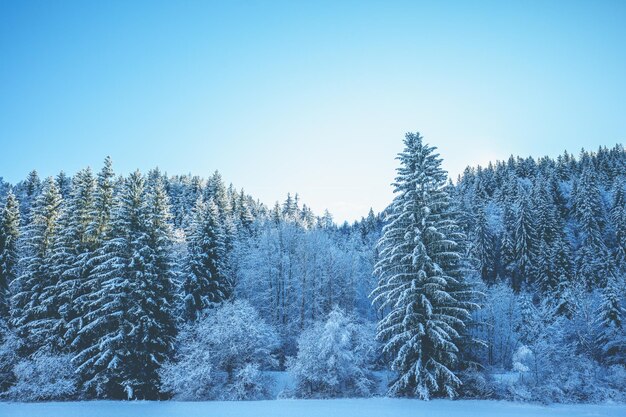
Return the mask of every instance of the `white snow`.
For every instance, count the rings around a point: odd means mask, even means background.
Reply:
[[[626,404],[616,405],[557,405],[547,406],[499,401],[477,400],[433,400],[428,402],[407,399],[371,398],[367,399],[302,400],[241,401],[237,402],[146,402],[140,401],[126,402],[114,401],[31,403],[0,403],[0,417],[7,417],[135,417],[139,416],[162,417],[297,417],[470,417],[590,417],[594,416],[611,417],[621,417],[626,415]]]

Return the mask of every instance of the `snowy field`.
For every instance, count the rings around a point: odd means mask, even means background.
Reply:
[[[219,417],[324,417],[459,417],[584,417],[621,417],[626,416],[626,405],[562,405],[544,406],[498,401],[476,400],[435,400],[428,402],[404,399],[375,398],[371,399],[303,400],[288,400],[233,402],[144,402],[140,401],[130,402],[103,401],[55,403],[0,403],[0,417],[137,417],[141,416],[158,417],[200,417],[204,416]]]

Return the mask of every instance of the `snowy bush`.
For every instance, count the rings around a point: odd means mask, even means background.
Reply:
[[[515,352],[513,356],[513,370],[518,372],[522,375],[529,372],[532,361],[534,357],[533,352],[526,346],[522,344]]]
[[[19,341],[15,334],[9,330],[4,321],[0,319],[0,393],[4,392],[13,384],[15,377],[13,370],[18,360],[17,352]]]
[[[22,401],[34,401],[67,400],[73,398],[77,392],[76,383],[75,371],[71,363],[71,359],[70,355],[57,355],[46,353],[37,353],[32,358],[23,360],[17,363],[14,369],[15,379],[15,383],[11,386],[7,392],[7,396],[12,399]]]
[[[459,389],[459,396],[465,398],[486,399],[493,398],[495,393],[496,389],[492,376],[487,372],[476,367],[469,367],[469,368],[459,373],[459,379],[461,380],[462,384]]]
[[[270,378],[262,373],[259,369],[259,365],[249,363],[236,373],[232,382],[227,387],[221,398],[227,400],[257,400],[270,398],[271,394],[270,386],[273,382]]]
[[[165,363],[160,371],[161,381],[161,389],[166,392],[172,393],[176,399],[183,400],[198,400],[209,399],[213,397],[213,388],[220,383],[221,379],[215,373],[210,361],[210,352],[207,350],[198,351],[193,348],[181,344],[180,350],[177,356],[179,361]],[[181,337],[181,343],[185,342]],[[189,341],[187,336],[185,341]]]
[[[585,346],[588,337],[583,330],[586,326],[580,327],[580,323],[584,319],[570,320],[563,316],[546,322],[538,319],[536,329],[536,340],[520,347],[513,356],[513,369],[521,374],[519,379],[510,381],[501,393],[502,397],[519,401],[530,401],[546,403],[599,402],[608,400],[619,401],[626,400],[626,384],[619,384],[626,377],[623,366],[608,368],[593,358]],[[587,313],[582,308],[576,314]]]
[[[225,302],[219,307],[210,310],[198,320],[181,331],[178,337],[178,351],[175,361],[164,365],[161,372],[162,389],[173,394],[178,399],[197,400],[222,398],[227,399],[260,399],[267,391],[261,386],[265,381],[259,373],[259,368],[271,368],[277,365],[272,353],[278,347],[278,338],[273,328],[260,319],[256,310],[245,301]]]
[[[375,385],[374,379],[370,369],[375,350],[373,326],[357,324],[353,319],[345,314],[342,310],[335,308],[329,315],[327,321],[314,324],[311,328],[303,332],[298,341],[298,356],[292,360],[289,367],[296,380],[296,396],[303,397],[317,397],[366,396],[370,395]]]

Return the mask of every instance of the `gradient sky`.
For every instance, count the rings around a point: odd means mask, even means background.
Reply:
[[[71,174],[88,165],[98,171],[105,155],[111,155],[117,173],[157,166],[169,173],[191,173],[205,176],[218,168],[225,179],[269,204],[294,191],[319,214],[327,207],[338,221],[364,216],[371,205],[378,212],[391,201],[396,156],[406,131],[420,131],[429,143],[438,146],[446,167],[454,177],[466,166],[515,155],[556,156],[565,149],[575,152],[623,142],[626,135],[626,1],[525,1],[515,2],[285,1],[169,1],[0,1],[0,176],[11,182],[22,180],[33,167],[46,177],[62,169]]]

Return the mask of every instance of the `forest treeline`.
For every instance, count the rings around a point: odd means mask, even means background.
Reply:
[[[96,174],[87,168],[70,177],[63,173],[42,180],[35,170],[17,185],[0,181],[0,387],[2,397],[15,400],[88,399],[251,399],[272,397],[271,371],[288,371],[295,380],[294,388],[280,395],[303,397],[367,396],[376,394],[381,374],[389,377],[388,395],[420,397],[454,396],[542,401],[579,401],[624,400],[626,381],[626,340],[623,322],[626,302],[626,154],[622,145],[550,158],[516,158],[466,170],[455,183],[449,181],[434,147],[425,144],[419,134],[407,134],[394,187],[395,199],[385,211],[337,226],[328,212],[318,217],[293,194],[270,208],[225,182],[217,171],[207,179],[189,175],[168,176],[157,169],[116,176],[110,157]]]

